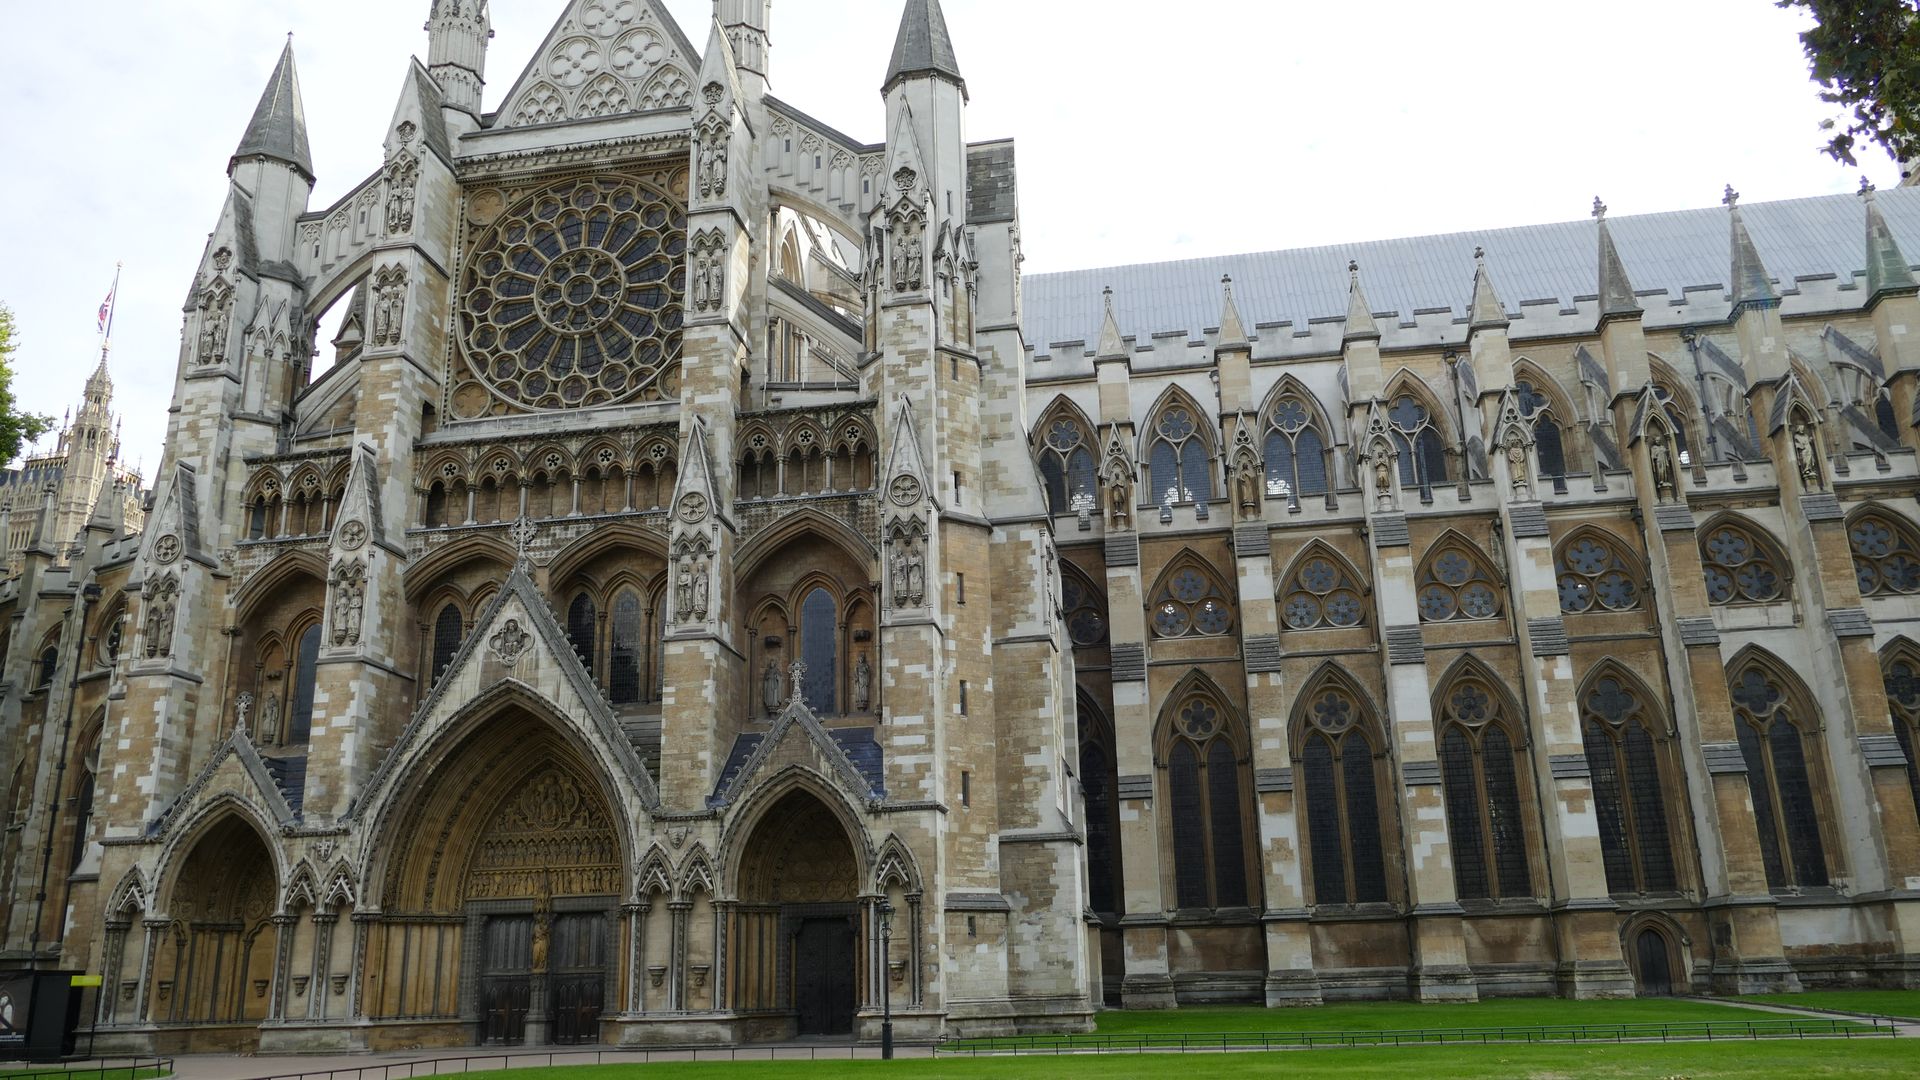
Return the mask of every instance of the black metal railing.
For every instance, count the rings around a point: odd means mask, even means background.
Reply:
[[[85,1080],[89,1077],[104,1080],[109,1076],[119,1077],[123,1074],[129,1080],[143,1080],[174,1075],[174,1058],[149,1056],[145,1057],[111,1058],[88,1061],[78,1066],[36,1069],[16,1069],[0,1064],[0,1080]]]
[[[880,1060],[879,1045],[825,1043],[817,1045],[796,1045],[689,1047],[672,1049],[612,1048],[595,1051],[558,1049],[550,1051],[497,1050],[490,1053],[416,1059],[336,1069],[289,1072],[253,1077],[248,1080],[397,1080],[527,1068],[668,1063],[866,1060]]]
[[[1038,1054],[1257,1051],[1325,1048],[1448,1045],[1574,1044],[1652,1042],[1739,1041],[1775,1039],[1898,1037],[1899,1029],[1891,1020],[1807,1019],[1769,1021],[1694,1021],[1634,1024],[1598,1024],[1509,1027],[1317,1031],[1120,1033],[1060,1036],[1038,1035],[945,1040],[934,1048],[937,1054],[971,1056]]]

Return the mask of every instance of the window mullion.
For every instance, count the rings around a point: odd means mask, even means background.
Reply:
[[[1480,737],[1481,733],[1476,732],[1473,741],[1473,768],[1475,783],[1476,808],[1481,820],[1483,842],[1481,855],[1487,876],[1489,894],[1496,899],[1504,897],[1498,873],[1498,839],[1492,824],[1490,791],[1487,783],[1484,750]]]
[[[1207,747],[1195,742],[1194,749],[1197,760],[1196,772],[1200,807],[1204,881],[1208,909],[1217,909],[1217,869],[1214,856],[1213,818],[1211,803],[1211,788],[1208,770],[1208,756],[1203,752]]]
[[[1621,730],[1609,732],[1616,764],[1616,776],[1620,778],[1618,785],[1621,819],[1626,842],[1631,874],[1636,892],[1642,893],[1646,891],[1638,833],[1638,825],[1630,761],[1626,749],[1625,731]]]
[[[1783,882],[1795,888],[1799,885],[1797,870],[1794,861],[1790,826],[1786,819],[1770,735],[1772,725],[1780,721],[1776,718],[1769,721],[1766,727],[1760,730],[1760,740],[1766,773],[1764,779],[1770,791],[1773,810],[1776,852],[1781,861]]]
[[[1329,739],[1332,750],[1335,808],[1335,816],[1338,826],[1345,871],[1344,881],[1346,893],[1342,900],[1348,904],[1355,902],[1357,895],[1356,865],[1352,846],[1352,830],[1347,810],[1348,801],[1346,789],[1344,761],[1346,738],[1336,742]]]

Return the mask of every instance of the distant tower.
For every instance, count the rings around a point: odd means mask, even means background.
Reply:
[[[764,91],[768,79],[770,59],[770,12],[772,0],[715,0],[715,17],[726,35],[734,53],[735,62],[745,82],[758,82],[758,89]],[[750,94],[757,88],[748,87]]]
[[[104,350],[99,363],[87,382],[83,399],[69,426],[61,434],[58,453],[65,458],[57,495],[56,539],[62,546],[74,539],[91,515],[103,485],[110,484],[118,447],[111,407],[113,384],[107,369],[107,358]]]
[[[445,105],[477,117],[481,115],[488,41],[493,37],[488,0],[432,0],[426,29],[430,35],[428,62],[429,72],[441,88]]]

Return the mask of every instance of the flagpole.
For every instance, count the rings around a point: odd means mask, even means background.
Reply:
[[[110,349],[113,324],[114,318],[117,312],[118,288],[124,263],[117,261],[115,279],[109,297],[107,318],[102,340],[102,354],[104,362]]]

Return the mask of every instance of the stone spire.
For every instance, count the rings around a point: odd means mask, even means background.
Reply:
[[[1475,275],[1472,300],[1469,316],[1470,329],[1506,329],[1510,324],[1504,307],[1491,280],[1486,262],[1484,248],[1475,248]]]
[[[1776,304],[1779,300],[1779,296],[1753,242],[1738,204],[1740,195],[1729,184],[1723,200],[1730,213],[1732,259],[1731,278],[1734,308],[1738,309],[1753,304]]]
[[[1242,318],[1233,294],[1233,284],[1231,276],[1225,276],[1222,281],[1224,296],[1224,305],[1220,323],[1219,344],[1221,348],[1244,348],[1250,345],[1250,340],[1246,332]]]
[[[229,173],[243,159],[261,157],[283,162],[293,167],[310,180],[314,175],[304,110],[290,34],[289,39],[229,166]]]
[[[1103,326],[1096,350],[1096,359],[1126,359],[1129,353],[1115,315],[1112,287],[1107,287],[1103,293],[1105,309]]]
[[[770,25],[772,0],[715,0],[715,21],[719,24],[731,46],[735,62],[741,70],[757,77],[764,84],[770,69]]]
[[[886,78],[882,87],[883,95],[900,81],[911,76],[930,75],[949,79],[964,90],[965,85],[939,0],[908,0],[905,9]]]
[[[477,117],[481,114],[488,43],[493,36],[490,21],[489,0],[432,0],[425,29],[429,32],[428,71],[440,88],[445,105]]]
[[[1899,247],[1877,202],[1873,185],[1862,179],[1861,195],[1866,207],[1867,243],[1867,287],[1870,303],[1884,294],[1919,292],[1920,287],[1906,258]]]
[[[1612,318],[1639,315],[1643,312],[1616,246],[1607,219],[1607,206],[1597,196],[1594,201],[1594,215],[1598,224],[1599,248],[1599,276],[1600,317],[1603,322]]]
[[[1361,283],[1357,260],[1349,262],[1350,281],[1350,298],[1343,341],[1351,341],[1363,339],[1378,341],[1381,335]]]

